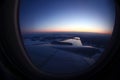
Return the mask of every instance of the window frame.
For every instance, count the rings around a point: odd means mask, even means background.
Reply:
[[[20,32],[19,18],[19,14],[20,0],[7,0],[3,1],[2,9],[2,13],[1,17],[2,21],[1,25],[2,25],[0,32],[0,34],[2,38],[0,39],[1,51],[2,53],[0,55],[2,56],[1,61],[13,74],[19,77],[31,79],[35,79],[35,80],[43,78],[44,79],[69,79],[71,80],[76,78],[77,80],[78,78],[84,80],[89,79],[93,76],[96,75],[102,71],[100,70],[104,70],[105,66],[109,65],[112,59],[118,54],[117,52],[119,49],[120,43],[119,45],[119,41],[120,31],[119,33],[120,27],[119,29],[120,23],[119,24],[120,20],[120,2],[118,2],[120,0],[116,0],[117,2],[115,2],[116,15],[115,16],[115,23],[113,33],[110,41],[108,46],[103,53],[105,55],[102,55],[98,61],[92,66],[83,73],[75,76],[68,76],[64,77],[51,75],[52,74],[47,74],[42,72],[37,68],[34,65],[29,58],[27,53],[26,53],[27,51],[23,45],[22,36]]]

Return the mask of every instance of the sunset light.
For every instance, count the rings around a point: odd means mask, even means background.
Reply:
[[[100,33],[111,34],[113,29],[114,23],[114,7],[107,3],[108,0],[104,1],[106,2],[100,1],[95,0],[95,1],[91,3],[91,0],[86,2],[83,1],[85,0],[67,0],[63,1],[59,0],[53,0],[52,3],[49,1],[45,1],[40,0],[39,3],[32,2],[30,3],[25,4],[25,2],[21,8],[22,12],[21,10],[20,23],[21,29],[23,33],[33,33],[50,32],[87,32]],[[28,6],[27,8],[23,6]],[[34,5],[35,6],[30,6],[30,5]]]

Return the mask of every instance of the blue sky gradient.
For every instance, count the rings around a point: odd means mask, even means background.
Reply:
[[[21,0],[20,13],[20,26],[21,30],[23,33],[48,32],[90,32],[107,33],[112,33],[113,28],[114,24],[115,12],[113,0]]]

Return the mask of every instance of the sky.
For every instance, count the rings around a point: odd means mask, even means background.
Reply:
[[[20,15],[19,20],[20,18],[20,28],[22,33],[32,33],[49,32],[87,32],[104,33],[111,34],[113,29],[115,19],[115,12],[113,0],[21,0],[20,5]]]

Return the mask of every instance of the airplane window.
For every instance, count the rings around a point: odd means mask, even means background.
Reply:
[[[101,55],[104,55],[103,52],[107,46],[110,40],[112,33],[114,25],[115,12],[114,9],[114,1],[112,0],[21,0],[20,3],[20,17],[19,15],[20,21],[20,28],[23,39],[24,45],[31,60],[34,65],[42,71],[51,74],[64,76],[67,75],[75,75],[83,72],[89,68],[96,63],[97,60],[99,60]]]

